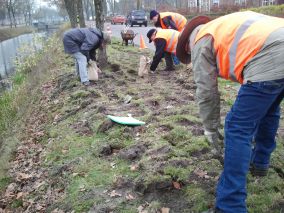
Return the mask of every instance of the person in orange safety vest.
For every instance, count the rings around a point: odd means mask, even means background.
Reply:
[[[165,71],[170,71],[174,70],[173,60],[172,58],[172,54],[175,55],[176,53],[176,48],[178,40],[180,33],[177,31],[169,29],[161,29],[155,30],[157,29],[151,29],[147,34],[148,39],[149,37],[149,44],[153,41],[156,47],[156,50],[150,69],[153,73],[155,71],[162,58],[165,57],[166,63],[166,67]]]
[[[171,29],[176,30],[180,32],[183,30],[187,22],[187,19],[183,16],[180,14],[172,12],[164,12],[158,13],[157,11],[153,10],[150,13],[150,19],[153,20],[155,27],[158,27],[164,29]]]
[[[216,201],[215,209],[207,212],[241,213],[247,213],[246,200],[247,195],[246,188],[246,177],[249,171],[254,176],[264,176],[269,175],[270,157],[276,146],[276,138],[280,117],[280,105],[284,96],[284,19],[269,16],[249,11],[234,13],[212,20],[205,16],[198,16],[189,21],[179,38],[176,51],[176,55],[181,62],[187,64],[191,63],[197,88],[196,95],[200,113],[200,117],[203,123],[205,135],[213,147],[213,153],[222,154],[223,150],[221,149],[223,137],[219,132],[220,122],[220,95],[218,89],[218,76],[241,84],[236,100],[226,117],[224,126],[225,140],[224,167],[217,186]]]

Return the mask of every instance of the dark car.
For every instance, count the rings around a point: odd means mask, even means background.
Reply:
[[[148,23],[146,12],[142,10],[134,10],[130,12],[127,17],[127,24],[131,26],[132,28],[135,25],[139,25],[141,27],[143,24],[146,28]]]

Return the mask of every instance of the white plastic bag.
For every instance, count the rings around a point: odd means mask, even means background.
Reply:
[[[90,81],[98,81],[99,77],[98,78],[98,73],[101,73],[101,71],[97,66],[96,62],[92,61],[90,61],[88,65],[88,77]]]
[[[151,62],[150,58],[143,55],[140,58],[140,62],[138,74],[141,78],[142,77],[148,74],[149,70],[150,62]]]

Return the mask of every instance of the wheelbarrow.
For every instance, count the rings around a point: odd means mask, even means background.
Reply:
[[[127,44],[132,44],[134,47],[134,38],[136,37],[137,33],[135,34],[133,30],[122,30],[121,32],[121,36],[123,41],[122,42],[122,46],[124,43],[127,47],[129,45]]]

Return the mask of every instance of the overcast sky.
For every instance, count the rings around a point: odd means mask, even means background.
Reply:
[[[36,6],[37,8],[42,7],[49,7],[49,4],[43,0],[35,0]],[[54,6],[50,6],[55,9],[57,8]]]

